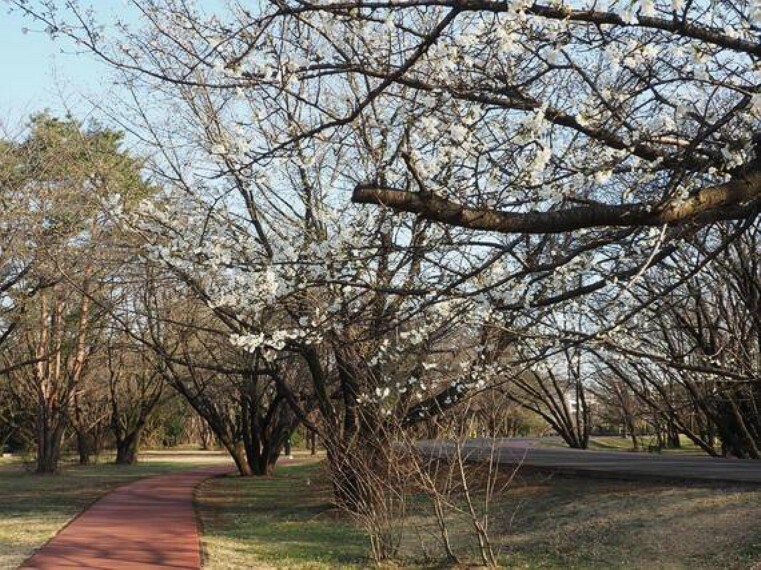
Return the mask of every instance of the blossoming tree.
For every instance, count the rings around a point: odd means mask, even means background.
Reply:
[[[670,0],[551,1],[434,0],[246,3],[232,1],[225,9],[176,0],[132,0],[142,25],[99,26],[97,14],[79,2],[13,1],[55,36],[70,37],[121,71],[134,93],[135,115],[145,120],[144,138],[157,149],[157,164],[168,189],[163,200],[153,201],[132,224],[152,246],[152,257],[169,268],[232,329],[232,343],[275,363],[283,352],[298,354],[305,362],[326,433],[344,443],[372,430],[386,414],[405,418],[448,407],[480,374],[502,379],[522,364],[564,353],[568,346],[608,338],[651,302],[634,293],[634,282],[682,249],[706,264],[728,243],[709,239],[707,248],[691,248],[688,241],[718,222],[729,224],[733,237],[752,227],[761,199],[757,130],[761,107],[758,85],[759,7],[755,0],[729,3]],[[477,338],[479,326],[490,334],[445,373],[430,374],[444,383],[433,391],[421,373],[439,366],[452,338]],[[665,281],[648,294],[657,298],[672,287]],[[155,103],[169,120],[155,121]],[[588,318],[581,302],[597,310]],[[520,338],[520,352],[508,348]]]

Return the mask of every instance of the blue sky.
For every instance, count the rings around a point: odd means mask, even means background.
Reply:
[[[109,87],[109,70],[88,53],[77,53],[70,42],[60,41],[54,42],[45,34],[34,30],[40,27],[16,12],[10,14],[0,8],[0,124],[14,129],[24,122],[29,115],[47,109],[62,114],[68,107],[81,118],[91,110],[92,106],[89,101],[104,95]],[[26,35],[22,30],[25,26],[31,29]]]
[[[76,117],[83,120],[89,117],[95,105],[91,102],[107,100],[115,88],[110,69],[95,56],[77,48],[73,42],[65,38],[60,38],[53,42],[42,30],[43,25],[25,17],[18,10],[9,13],[0,0],[0,133],[4,125],[16,133],[30,115],[47,109],[56,114],[62,115],[67,111],[72,111]],[[117,18],[139,26],[140,16],[125,2],[116,2],[112,0],[91,0],[89,4],[95,8],[99,23],[109,25]],[[222,0],[204,0],[198,4],[208,11],[224,11]]]

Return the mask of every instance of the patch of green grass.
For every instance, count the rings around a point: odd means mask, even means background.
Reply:
[[[594,451],[635,452],[631,439],[618,436],[594,436],[590,438],[588,449]],[[665,448],[660,451],[661,454],[705,455],[704,451],[685,436],[680,434],[680,448]],[[569,448],[559,437],[552,437],[539,440],[539,447],[558,448]],[[656,436],[639,436],[639,443],[640,447],[639,452],[647,453],[650,446],[654,446],[657,441]]]
[[[331,569],[368,567],[366,542],[361,532],[330,504],[332,490],[326,482],[322,466],[313,462],[299,464],[278,466],[274,476],[245,478],[233,476],[208,480],[200,486],[196,496],[197,509],[202,522],[204,551],[206,558],[205,568],[212,570],[247,568]]]
[[[224,455],[162,452],[143,454],[141,463],[133,466],[118,466],[111,464],[102,464],[87,466],[65,465],[58,475],[36,475],[29,471],[28,466],[16,458],[4,458],[0,466],[0,568],[5,569],[15,568],[35,550],[41,546],[74,517],[100,497],[116,487],[144,477],[177,471],[227,460]]]
[[[757,487],[702,485],[683,485],[556,476],[524,471],[491,505],[490,534],[501,561],[506,568],[579,569],[625,568],[638,569],[667,568],[701,569],[726,568],[750,568],[761,561],[761,489]],[[203,526],[208,569],[257,568],[316,569],[372,567],[362,530],[330,507],[330,488],[319,465],[280,466],[275,477],[262,479],[230,477],[208,481],[201,486],[197,499]],[[430,506],[421,495],[409,498],[401,549],[397,561],[401,568],[446,568]],[[465,513],[450,511],[448,522],[450,539],[465,569],[478,562],[472,525]]]
[[[590,438],[589,445],[589,450],[618,451],[633,451],[633,447],[631,439],[617,436],[596,436]],[[645,450],[648,445],[643,438],[640,444]]]
[[[524,478],[500,500],[495,530],[504,550],[506,564],[511,567],[546,568],[750,568],[761,561],[761,529],[756,521],[761,520],[761,490],[757,487],[686,485],[672,485],[627,481],[610,481],[568,477],[545,478],[539,475],[531,475]]]
[[[634,451],[631,438],[623,438],[619,436],[595,436],[590,439],[589,449],[593,450],[612,451]],[[692,454],[705,455],[705,452],[696,445],[684,435],[680,435],[680,448],[664,448],[659,452],[663,454]],[[648,447],[657,445],[657,438],[654,436],[639,436],[638,441],[640,447],[639,451],[644,452],[648,452]]]
[[[495,497],[490,506],[490,537],[502,564],[507,568],[588,569],[623,568],[642,569],[663,568],[703,569],[724,568],[750,568],[761,561],[761,528],[755,521],[761,520],[761,487],[702,485],[678,485],[631,481],[602,480],[585,477],[553,476],[526,469],[502,492]],[[421,544],[425,543],[430,567],[441,562],[441,549],[436,547],[436,527],[427,507],[419,507],[407,521],[409,529],[401,559],[421,568]],[[448,524],[451,543],[462,563],[477,564],[479,560],[471,522],[465,513],[450,512]]]

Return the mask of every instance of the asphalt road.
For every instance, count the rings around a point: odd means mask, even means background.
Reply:
[[[609,452],[536,447],[536,441],[529,439],[499,439],[494,454],[500,464],[520,464],[524,466],[586,475],[632,479],[674,479],[681,480],[761,484],[761,460],[748,460],[715,458],[708,456],[683,456],[625,452]],[[491,440],[469,440],[464,448],[469,460],[487,460],[490,454]],[[443,442],[421,442],[421,448],[433,454],[448,454],[452,449]]]

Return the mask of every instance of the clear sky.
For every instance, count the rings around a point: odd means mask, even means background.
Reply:
[[[41,30],[43,25],[23,15],[16,10],[9,13],[0,0],[0,137],[4,126],[12,132],[17,132],[31,115],[47,109],[60,116],[70,110],[79,119],[84,120],[89,117],[97,103],[107,99],[114,91],[115,85],[109,68],[95,56],[76,47],[74,43],[66,38],[58,38],[55,42]],[[99,22],[107,25],[112,23],[118,18],[134,25],[140,25],[140,15],[125,2],[114,0],[91,0],[87,3],[95,8]],[[220,0],[201,0],[198,5],[210,12],[224,11],[224,2]]]
[[[8,13],[0,6],[0,125],[5,125],[13,131],[24,122],[29,115],[47,109],[62,115],[67,109],[75,112],[80,119],[89,112],[92,106],[89,102],[103,96],[109,89],[108,70],[92,56],[86,53],[77,53],[70,42],[60,41],[54,42],[45,34],[34,30],[40,27],[16,12]],[[25,26],[31,29],[27,34],[22,31]]]

